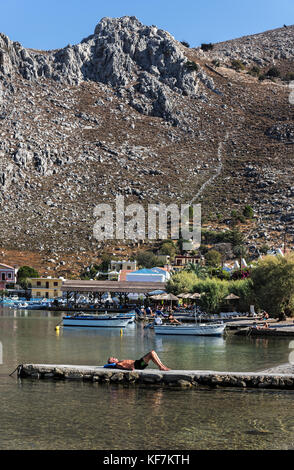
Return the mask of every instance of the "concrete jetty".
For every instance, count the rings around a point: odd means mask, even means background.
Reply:
[[[280,369],[270,369],[269,371],[257,372],[230,372],[179,370],[161,371],[157,369],[134,370],[132,371],[104,368],[99,366],[66,365],[26,364],[22,364],[17,367],[18,377],[23,378],[40,379],[63,380],[79,380],[97,383],[104,383],[130,385],[140,384],[157,386],[187,388],[214,388],[231,387],[244,389],[248,388],[267,389],[294,390],[294,367],[290,365],[280,366]]]
[[[236,332],[235,331],[235,335],[242,336],[250,336],[273,337],[294,337],[294,327],[292,324],[291,326],[275,327],[266,328],[262,327],[257,328],[253,327],[249,327],[241,329]]]

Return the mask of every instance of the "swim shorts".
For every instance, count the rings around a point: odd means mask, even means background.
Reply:
[[[135,361],[134,364],[134,368],[138,370],[142,370],[146,368],[149,365],[143,360],[143,356],[141,359]]]

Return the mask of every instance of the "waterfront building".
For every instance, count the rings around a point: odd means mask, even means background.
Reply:
[[[61,288],[64,280],[63,278],[54,278],[48,277],[46,278],[32,278],[28,279],[28,285],[31,290],[31,294],[32,298],[45,298],[52,299],[62,297],[62,292]]]
[[[0,289],[6,289],[7,285],[16,283],[17,268],[1,263],[0,264]]]

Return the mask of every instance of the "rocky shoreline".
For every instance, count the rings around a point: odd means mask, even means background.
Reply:
[[[140,371],[136,370],[132,371],[109,369],[98,366],[53,365],[36,364],[20,364],[17,369],[17,374],[19,378],[62,380],[80,380],[98,383],[132,385],[141,384],[146,385],[183,388],[184,389],[201,387],[208,388],[221,388],[225,387],[247,389],[245,388],[266,389],[294,390],[294,366],[290,364],[285,364],[269,370],[261,372],[227,372],[205,371],[173,370],[167,372],[154,369]]]

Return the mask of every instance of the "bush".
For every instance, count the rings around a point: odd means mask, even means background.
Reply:
[[[186,68],[190,71],[197,71],[199,70],[199,66],[193,61],[187,61],[185,64]]]
[[[240,71],[245,69],[245,66],[242,61],[241,61],[237,59],[233,60],[232,60],[231,64],[233,69],[237,70],[235,71]]]
[[[202,253],[203,249],[202,250],[201,247],[205,248],[205,245],[210,244],[223,243],[230,242],[230,231],[212,231],[204,229],[203,228],[201,234],[203,245],[201,245],[200,250]]]
[[[253,66],[249,71],[248,73],[253,76],[258,77],[260,75],[260,71],[259,67],[255,66]]]
[[[246,205],[244,208],[243,213],[244,217],[249,218],[253,218],[254,214],[253,208],[249,205]]]
[[[278,68],[276,67],[272,67],[267,71],[266,76],[268,77],[275,78],[280,77],[281,74]]]
[[[213,49],[214,47],[215,46],[211,43],[202,43],[201,45],[201,49],[204,51],[209,51]]]
[[[216,67],[220,67],[220,61],[216,59],[215,58],[212,62],[212,64]]]
[[[190,48],[190,44],[186,41],[181,41],[181,44],[188,48]]]
[[[294,81],[294,73],[292,72],[287,73],[284,77],[283,80],[288,82],[293,81]]]

